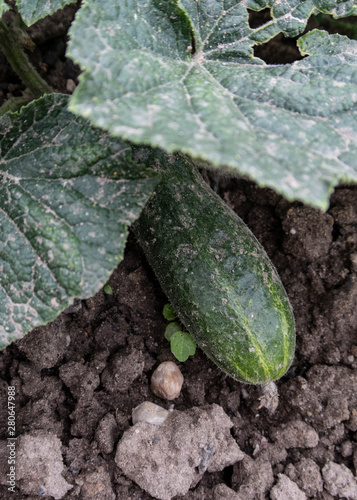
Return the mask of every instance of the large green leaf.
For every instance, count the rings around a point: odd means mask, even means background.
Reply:
[[[288,65],[267,65],[253,55],[253,44],[267,40],[279,32],[292,36],[302,31],[310,14],[315,9],[339,16],[356,13],[356,1],[310,1],[286,0],[282,2],[227,0],[164,0],[93,0],[83,5],[71,30],[70,54],[85,70],[70,103],[71,110],[88,118],[95,124],[134,142],[158,146],[169,152],[179,150],[209,162],[209,167],[224,167],[232,172],[250,176],[260,184],[272,187],[290,199],[298,199],[322,208],[327,208],[329,195],[339,180],[357,181],[356,160],[357,122],[356,117],[357,43],[339,35],[332,36],[317,31],[306,34],[299,42],[304,54],[312,54],[302,60]],[[247,7],[257,10],[272,5],[272,21],[256,29],[249,28]]]
[[[29,26],[33,24],[40,19],[52,14],[58,10],[66,6],[68,4],[73,3],[77,0],[16,0],[19,12],[25,23]]]
[[[89,125],[84,119],[76,117],[67,110],[68,96],[52,94],[31,103],[18,114],[5,115],[0,122],[0,349],[35,326],[52,320],[76,297],[87,297],[96,293],[122,258],[129,225],[137,218],[157,182],[157,177],[141,165],[134,162],[130,146]]]
[[[0,0],[0,17],[2,16],[3,12],[7,11],[9,8],[10,7],[6,4],[5,4],[4,0]]]

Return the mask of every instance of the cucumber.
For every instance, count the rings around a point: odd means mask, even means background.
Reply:
[[[295,343],[295,326],[293,312],[287,296],[276,270],[261,245],[243,221],[214,193],[188,158],[178,155],[168,157],[171,164],[161,172],[162,178],[132,229],[160,283],[178,316],[198,345],[213,362],[230,376],[239,381],[251,384],[264,384],[280,378],[290,366],[294,355]]]

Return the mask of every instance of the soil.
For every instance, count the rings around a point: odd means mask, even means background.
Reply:
[[[16,428],[23,452],[27,450],[29,473],[21,472],[15,493],[9,492],[5,481],[7,427],[1,424],[0,471],[0,494],[3,499],[34,499],[46,497],[52,490],[52,497],[68,499],[149,499],[153,498],[125,475],[115,461],[116,446],[131,425],[132,410],[144,401],[150,401],[164,408],[184,412],[219,404],[233,424],[230,432],[245,458],[216,472],[206,471],[196,486],[180,498],[187,500],[307,498],[326,500],[334,498],[357,498],[356,468],[357,458],[357,186],[339,186],[332,195],[329,209],[324,213],[297,202],[290,203],[270,189],[263,189],[245,179],[213,178],[204,172],[206,179],[231,208],[245,221],[264,247],[280,274],[295,313],[297,334],[297,343],[295,359],[288,373],[278,381],[279,405],[273,415],[260,406],[261,389],[234,381],[223,373],[199,350],[183,364],[176,361],[164,336],[166,322],[161,312],[167,301],[134,236],[129,236],[124,259],[108,281],[114,293],[110,296],[102,290],[88,300],[77,301],[50,324],[36,329],[0,353],[0,423],[7,423],[7,386],[16,388]],[[31,56],[43,75],[57,91],[70,93],[77,82],[79,69],[65,58],[66,32],[77,7],[70,6],[50,20],[38,23],[30,31],[38,47]],[[185,378],[179,398],[172,401],[161,400],[150,390],[150,377],[162,361],[175,361]],[[4,100],[23,91],[22,84],[1,58],[1,88]],[[36,480],[45,461],[57,460],[51,472],[57,481],[46,489]],[[37,455],[42,456],[37,469]]]

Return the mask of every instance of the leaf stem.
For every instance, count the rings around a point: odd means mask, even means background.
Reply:
[[[21,46],[21,44],[15,30],[8,26],[0,19],[0,45],[11,66],[21,79],[26,86],[28,87],[34,98],[38,98],[47,93],[52,93],[53,89],[45,82],[32,65]]]

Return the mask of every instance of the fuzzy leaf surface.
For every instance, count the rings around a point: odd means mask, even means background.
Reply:
[[[317,31],[308,33],[299,40],[299,46],[307,57],[292,64],[268,65],[253,55],[253,45],[269,39],[281,32],[290,37],[302,31],[311,12],[317,10],[333,13],[336,17],[356,13],[356,1],[308,1],[288,0],[281,2],[226,0],[181,0],[133,0],[126,2],[115,0],[94,0],[83,5],[71,30],[70,56],[76,60],[85,71],[70,103],[71,110],[90,119],[95,124],[131,141],[160,147],[169,152],[180,151],[208,162],[207,168],[220,168],[234,175],[247,175],[262,185],[271,187],[291,199],[297,199],[325,209],[332,189],[340,180],[357,181],[356,151],[357,131],[356,105],[357,99],[357,43],[344,37]],[[273,20],[256,29],[249,28],[247,8],[258,10],[271,6]]]
[[[31,103],[18,113],[4,115],[0,123],[0,349],[23,335],[35,326],[51,321],[77,297],[83,298],[94,295],[104,283],[122,258],[129,225],[136,219],[159,179],[142,166],[133,161],[129,145],[92,126],[82,118],[77,117],[67,110],[68,96],[52,94]]]
[[[15,0],[20,14],[25,23],[29,26],[41,19],[56,12],[57,10],[61,9],[67,5],[76,1],[74,0]]]
[[[0,0],[0,17],[2,16],[3,12],[7,11],[9,8],[9,6],[3,1],[5,0]]]

